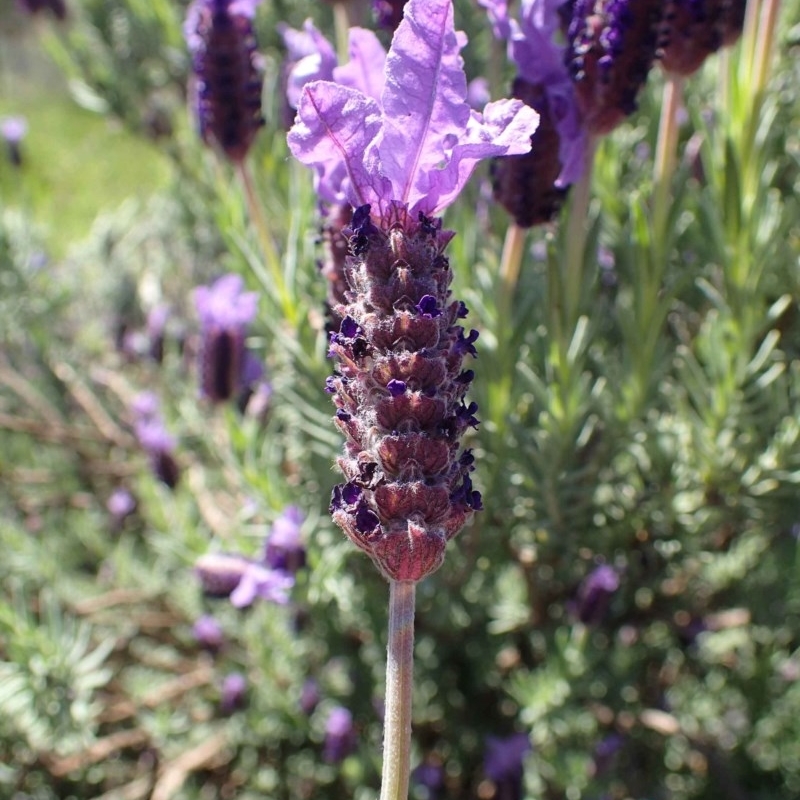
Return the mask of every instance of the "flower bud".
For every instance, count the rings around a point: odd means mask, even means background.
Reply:
[[[336,707],[331,710],[325,726],[325,737],[323,749],[323,756],[329,763],[337,763],[342,761],[356,749],[356,735],[351,712],[343,707]]]

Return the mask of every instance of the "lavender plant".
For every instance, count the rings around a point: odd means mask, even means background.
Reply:
[[[479,159],[527,150],[539,117],[517,101],[488,105],[482,116],[470,111],[450,2],[410,2],[386,59],[385,80],[380,102],[344,85],[312,81],[303,90],[296,124],[287,137],[294,156],[314,169],[325,193],[342,196],[356,208],[351,225],[344,302],[336,309],[342,320],[339,331],[331,336],[331,354],[337,359],[337,373],[327,382],[337,407],[336,424],[348,438],[345,453],[338,463],[348,482],[335,488],[330,509],[334,520],[356,546],[368,553],[390,584],[389,641],[382,797],[388,800],[407,796],[410,767],[411,685],[415,584],[442,565],[446,544],[482,504],[471,482],[473,455],[457,450],[465,429],[477,426],[476,406],[463,400],[475,373],[460,370],[464,355],[475,353],[476,330],[466,335],[457,321],[467,315],[463,304],[449,300],[451,274],[444,250],[451,237],[432,216],[453,202]]]

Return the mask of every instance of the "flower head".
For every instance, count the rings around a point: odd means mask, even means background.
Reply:
[[[238,608],[250,606],[258,598],[283,605],[289,602],[289,591],[294,584],[294,578],[285,571],[271,568],[262,563],[238,555],[219,553],[210,553],[200,557],[196,562],[194,570],[205,593],[213,597],[228,597],[232,605]]]
[[[500,181],[511,180],[518,186],[522,179],[527,187],[524,199],[517,202],[511,199],[509,190],[496,189],[496,194],[510,199],[504,205],[515,218],[523,216],[520,206],[541,203],[540,194],[550,195],[576,182],[583,173],[586,148],[586,135],[571,75],[565,62],[565,46],[559,43],[560,21],[559,9],[564,0],[522,0],[517,21],[509,16],[506,0],[480,0],[488,12],[496,37],[508,40],[508,55],[517,66],[518,74],[512,94],[536,109],[541,115],[540,126],[533,135],[531,152],[501,162],[501,168],[509,173],[508,178],[500,177]],[[518,219],[519,223],[525,225],[534,223]]]
[[[26,119],[20,116],[13,116],[4,118],[0,120],[0,136],[5,141],[8,153],[8,158],[11,164],[16,167],[20,167],[23,163],[22,154],[21,143],[27,133],[28,127]]]
[[[244,706],[247,689],[247,678],[241,673],[237,672],[233,672],[226,675],[222,682],[221,691],[220,704],[222,712],[227,715],[231,714]]]
[[[158,397],[153,392],[142,392],[133,399],[132,406],[134,417],[134,432],[141,447],[149,456],[152,470],[156,477],[170,488],[175,488],[180,478],[179,467],[174,455],[176,440],[167,430],[161,415]]]
[[[235,397],[242,388],[256,382],[261,376],[260,364],[247,353],[245,346],[247,327],[257,313],[258,294],[254,292],[242,292],[244,284],[240,276],[231,274],[222,277],[209,287],[204,286],[196,288],[194,297],[201,325],[200,372],[201,394],[214,402],[221,402]]]
[[[464,399],[474,373],[460,368],[465,357],[478,355],[473,343],[479,334],[460,327],[467,308],[450,297],[452,274],[444,251],[452,236],[431,216],[453,202],[480,158],[528,149],[538,115],[519,101],[503,101],[487,105],[483,116],[470,109],[460,53],[465,38],[455,33],[450,0],[410,0],[386,58],[380,102],[354,87],[315,81],[304,88],[296,123],[289,135],[289,145],[298,159],[317,170],[318,184],[330,200],[356,205],[347,233],[349,241],[344,275],[348,291],[334,310],[342,323],[331,337],[330,354],[338,364],[327,385],[336,406],[335,423],[348,439],[339,465],[347,480],[334,490],[330,509],[334,520],[357,546],[368,553],[386,578],[416,582],[442,565],[446,544],[482,502],[469,477],[473,467],[469,451],[458,453],[463,432],[477,426],[476,405]]]
[[[261,0],[195,0],[188,8],[184,29],[185,38],[191,55],[195,83],[193,92],[200,134],[205,143],[218,147],[231,161],[238,162],[244,158],[264,121],[261,112],[262,77],[259,69],[253,23],[256,7]]]
[[[199,617],[193,625],[193,633],[198,643],[204,648],[212,652],[216,652],[221,649],[225,639],[223,630],[219,622],[212,616],[206,614]]]

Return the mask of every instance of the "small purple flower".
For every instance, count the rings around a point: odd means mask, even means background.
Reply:
[[[301,527],[304,519],[301,511],[296,506],[289,506],[284,511],[274,522],[266,541],[265,562],[270,568],[284,571],[290,573],[294,573],[305,566],[306,552],[301,536]]]
[[[323,749],[323,758],[330,763],[338,763],[342,761],[355,750],[357,741],[355,729],[351,712],[344,707],[338,706],[331,710],[325,725],[325,737]]]
[[[229,715],[244,707],[247,689],[247,679],[241,672],[232,672],[225,676],[223,680],[221,689],[220,706],[223,714]]]
[[[221,648],[225,639],[223,630],[220,624],[213,616],[207,615],[202,615],[196,621],[193,626],[193,633],[198,643],[204,648],[214,653],[218,652]]]
[[[195,289],[194,297],[201,325],[200,368],[201,394],[213,402],[222,402],[237,396],[241,390],[255,382],[261,377],[261,364],[246,351],[245,342],[247,327],[257,315],[258,293],[243,291],[244,283],[240,275],[230,274],[217,279],[210,287],[202,286]]]
[[[533,169],[527,162],[535,157],[535,186],[549,191],[553,187],[559,191],[578,181],[585,169],[586,135],[571,75],[565,63],[565,47],[560,42],[560,21],[559,10],[564,0],[521,0],[518,21],[508,16],[507,0],[480,0],[480,4],[486,8],[497,37],[508,40],[508,56],[517,65],[518,75],[512,94],[538,110],[542,117],[539,128],[533,135],[531,153],[516,158],[516,162],[525,164],[528,170]],[[537,201],[537,191],[526,191],[530,203]],[[539,174],[546,168],[541,159],[549,159],[547,176]],[[555,167],[558,173],[551,182],[550,176]]]
[[[484,770],[486,775],[497,787],[497,796],[509,800],[522,800],[523,790],[524,759],[527,753],[532,749],[528,735],[523,733],[517,733],[505,738],[491,736],[487,737],[484,758]]]
[[[17,116],[3,118],[0,122],[0,137],[2,137],[6,144],[9,162],[15,167],[21,167],[23,162],[21,144],[27,132],[28,128],[27,122],[24,117]]]
[[[153,473],[169,488],[175,488],[180,478],[180,470],[174,455],[176,444],[174,437],[168,432],[160,414],[160,406],[157,396],[150,392],[143,392],[136,396],[131,404],[134,415],[134,432],[141,447],[149,456]]]
[[[244,159],[264,121],[261,112],[262,75],[259,68],[253,22],[256,7],[260,0],[195,0],[188,8],[184,29],[185,38],[191,55],[195,83],[193,92],[200,135],[204,142],[217,147],[234,163]]]
[[[147,332],[149,356],[160,365],[163,361],[164,351],[165,331],[169,317],[170,309],[168,305],[163,303],[155,306],[148,314],[146,324]]]
[[[119,525],[130,515],[135,511],[137,503],[132,494],[125,488],[119,487],[112,492],[107,501],[106,507],[115,524]]]
[[[599,741],[594,748],[593,759],[593,775],[598,776],[608,771],[617,755],[624,745],[625,741],[625,737],[616,733],[611,733]]]
[[[620,576],[616,569],[608,565],[603,564],[595,568],[583,581],[579,587],[577,598],[577,615],[581,622],[588,625],[595,625],[600,623],[606,615],[611,599],[620,586]]]
[[[301,690],[299,705],[302,712],[308,716],[310,716],[320,702],[321,696],[319,684],[312,677],[305,681]]]
[[[294,577],[281,570],[271,569],[260,564],[250,562],[245,570],[238,584],[231,594],[230,599],[232,605],[237,608],[243,608],[249,606],[258,598],[282,605],[289,603],[289,591],[294,584]]]
[[[251,562],[242,556],[223,553],[209,553],[202,556],[195,562],[194,571],[200,582],[204,593],[209,597],[228,598],[239,584],[244,574]]]

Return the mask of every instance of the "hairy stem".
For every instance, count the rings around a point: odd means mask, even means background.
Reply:
[[[382,784],[380,800],[407,800],[409,787],[412,708],[415,583],[390,581],[389,618],[383,763]]]

